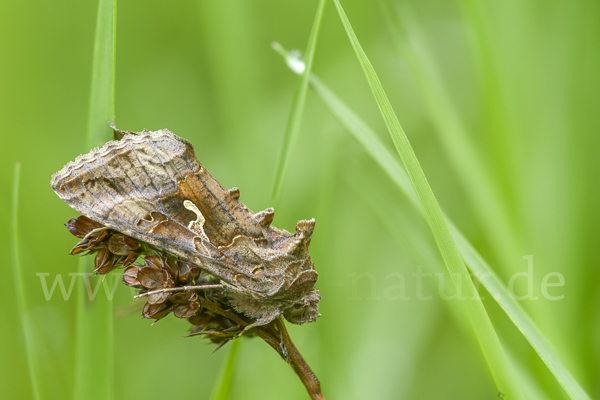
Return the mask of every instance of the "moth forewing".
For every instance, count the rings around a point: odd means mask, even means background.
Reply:
[[[255,214],[240,201],[238,188],[227,190],[205,170],[196,157],[192,144],[166,130],[155,132],[144,131],[138,134],[125,134],[121,140],[112,141],[69,163],[52,177],[51,186],[61,199],[82,214],[116,231],[169,252],[194,264],[222,281],[223,290],[237,310],[256,320],[257,325],[268,322],[283,313],[290,322],[301,323],[314,320],[318,315],[317,310],[320,297],[314,288],[317,276],[308,252],[308,247],[314,227],[314,219],[297,223],[295,234],[270,226],[275,212],[270,208]]]

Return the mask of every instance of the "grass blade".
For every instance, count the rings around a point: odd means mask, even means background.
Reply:
[[[235,361],[238,350],[240,344],[240,340],[232,340],[231,348],[219,375],[210,398],[212,400],[225,400],[228,398],[231,386],[233,376]]]
[[[285,179],[289,165],[290,151],[296,139],[301,120],[310,76],[318,37],[326,3],[326,0],[320,0],[318,6],[317,11],[308,42],[306,51],[305,66],[298,84],[296,91],[287,125],[276,173],[271,196],[271,203],[273,207],[277,207],[279,201],[282,193]]]
[[[419,40],[423,36],[407,7],[403,8],[401,13],[393,10],[388,0],[381,2],[390,27],[394,31],[391,36],[396,40],[395,49],[399,49],[402,57],[407,63],[415,80],[419,87],[435,128],[434,130],[461,183],[464,188],[477,219],[482,221],[481,225],[495,254],[501,261],[504,268],[515,265],[514,258],[520,254],[517,243],[522,243],[518,230],[511,225],[512,218],[491,175],[489,165],[484,161],[470,139],[469,135],[449,95],[446,91],[437,72]],[[401,35],[407,41],[400,41]],[[402,25],[397,19],[402,18]]]
[[[566,367],[552,346],[528,314],[518,302],[512,298],[506,286],[500,278],[449,218],[445,218],[455,240],[456,244],[468,267],[490,293],[545,363],[569,396],[574,399],[589,399],[588,395]],[[405,171],[376,134],[350,108],[312,73],[310,80],[311,87],[321,98],[332,113],[357,141],[363,145],[369,154],[419,211],[423,211]],[[286,52],[281,48],[277,49],[287,61],[288,65],[297,63],[292,54]]]
[[[116,34],[116,0],[100,0],[98,7],[92,69],[90,99],[86,148],[99,147],[112,138],[112,130],[108,124],[114,119],[115,109],[115,104]]]
[[[448,224],[465,261],[473,273],[490,293],[515,325],[525,337],[564,389],[570,398],[574,399],[589,400],[589,396],[564,364],[548,340],[518,301],[514,299],[500,278],[457,228],[452,224]]]
[[[468,267],[495,299],[545,363],[569,396],[574,399],[589,399],[589,397],[564,364],[544,335],[521,305],[512,297],[505,284],[450,219],[446,218],[448,225],[460,252]],[[421,211],[416,195],[410,186],[409,179],[404,170],[373,131],[313,74],[311,78],[311,86],[323,100],[330,110],[355,138],[359,142],[364,146],[367,151],[411,201],[414,206]]]
[[[20,164],[16,163],[15,168],[13,191],[11,210],[12,219],[11,223],[12,227],[12,264],[15,289],[17,294],[16,298],[18,314],[21,318],[21,324],[25,347],[27,364],[33,398],[37,400],[40,399],[39,374],[36,360],[34,356],[35,350],[34,340],[32,334],[34,328],[27,313],[25,289],[23,283],[23,272],[21,266],[19,252],[18,208],[18,200],[20,169]]]
[[[383,88],[371,64],[363,50],[339,1],[333,0],[346,32],[358,58],[393,141],[405,167],[408,175],[443,258],[449,273],[457,288],[460,298],[464,298],[463,308],[470,321],[498,390],[516,397],[518,392],[514,388],[507,360],[499,340],[469,274],[431,189],[408,140],[391,106]]]
[[[74,399],[113,399],[113,322],[112,302],[99,291],[99,295],[92,302],[87,298],[85,288],[82,283],[78,289]],[[90,104],[86,149],[99,146],[112,138],[112,130],[108,124],[114,117],[115,63],[116,17],[116,0],[99,0],[93,59],[93,67],[91,83]],[[78,272],[88,279],[93,268],[88,259],[80,258]],[[95,284],[104,284],[97,279]]]

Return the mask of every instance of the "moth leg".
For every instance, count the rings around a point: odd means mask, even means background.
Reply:
[[[189,286],[185,286],[170,288],[159,289],[151,291],[134,296],[135,299],[148,296],[156,293],[177,292],[192,291],[199,290],[222,289],[224,285],[218,284],[210,285]]]

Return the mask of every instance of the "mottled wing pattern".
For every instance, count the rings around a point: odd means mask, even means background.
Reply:
[[[250,268],[238,265],[221,252],[218,248],[231,244],[236,236],[241,235],[259,240],[263,239],[263,234],[251,211],[238,201],[236,195],[223,188],[198,162],[192,144],[166,130],[155,132],[144,131],[138,135],[127,134],[121,140],[108,142],[101,148],[80,156],[53,176],[51,183],[53,190],[68,204],[80,213],[113,229],[195,262],[212,274],[226,281],[232,281],[240,274],[252,279]]]

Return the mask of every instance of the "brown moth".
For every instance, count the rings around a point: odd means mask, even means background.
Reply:
[[[56,194],[70,206],[85,216],[123,234],[157,247],[198,266],[219,280],[219,285],[209,285],[210,289],[219,288],[229,300],[230,305],[237,311],[256,320],[247,328],[264,325],[282,315],[290,322],[300,324],[317,320],[320,297],[314,287],[318,277],[308,250],[315,223],[315,219],[298,221],[294,234],[271,225],[274,215],[272,207],[255,214],[239,200],[239,190],[235,188],[227,190],[205,170],[196,157],[191,143],[165,129],[156,132],[144,131],[140,133],[124,132],[121,140],[110,141],[100,148],[78,157],[52,176],[51,185]],[[191,286],[180,290],[203,290],[203,286]]]

